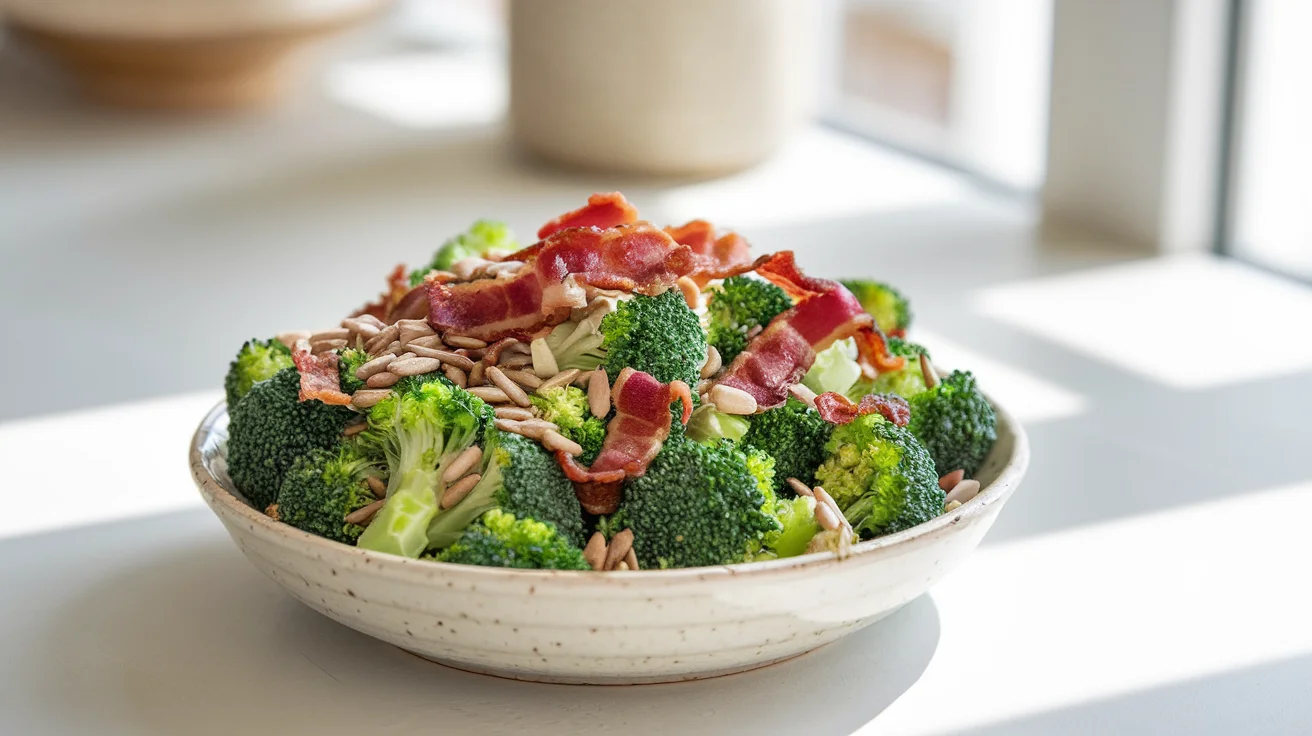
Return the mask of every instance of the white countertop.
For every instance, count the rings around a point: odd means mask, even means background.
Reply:
[[[1311,558],[1312,473],[1306,468],[1305,408],[1312,400],[1312,345],[1290,327],[1312,320],[1312,293],[1249,270],[1208,260],[1132,263],[1103,249],[1034,250],[1031,210],[981,194],[956,177],[820,128],[807,131],[770,164],[720,181],[674,182],[554,172],[510,155],[494,119],[501,96],[413,95],[415,85],[458,84],[487,69],[414,49],[331,67],[323,95],[253,119],[163,120],[81,109],[17,73],[0,52],[0,327],[5,345],[42,347],[43,362],[0,361],[0,470],[11,506],[0,518],[0,734],[340,734],[951,733],[1305,733],[1312,729],[1312,597],[1303,565]],[[815,653],[755,673],[679,685],[608,688],[533,685],[467,674],[419,660],[304,609],[248,565],[194,492],[184,457],[191,430],[216,397],[224,365],[242,339],[293,327],[326,325],[375,290],[392,263],[417,259],[477,216],[504,216],[523,232],[595,191],[618,188],[661,222],[703,215],[742,230],[762,251],[793,247],[815,274],[883,276],[912,295],[920,337],[942,363],[975,369],[983,386],[1027,422],[1035,455],[1029,476],[975,556],[934,590],[883,622]],[[1243,325],[1247,344],[1272,350],[1219,360],[1209,327]]]

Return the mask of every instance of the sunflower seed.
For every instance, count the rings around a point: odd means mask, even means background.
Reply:
[[[798,495],[814,497],[814,493],[810,487],[803,483],[798,478],[790,477],[786,479],[788,484]]]
[[[399,358],[389,366],[389,371],[399,376],[411,376],[427,374],[438,370],[441,366],[441,362],[435,358],[423,357],[412,357],[408,358]]]
[[[754,414],[757,409],[756,399],[750,394],[740,389],[722,384],[717,384],[710,389],[709,393],[711,402],[715,405],[718,410],[728,414],[741,415],[747,415]]]
[[[624,562],[629,570],[636,571],[640,569],[634,549],[631,546],[626,556]]]
[[[922,374],[927,389],[934,389],[939,383],[939,379],[931,364],[927,355],[922,352],[919,357],[919,361]]]
[[[367,484],[374,496],[381,498],[385,497],[386,493],[386,486],[381,479],[375,476],[369,476],[365,479]]]
[[[349,524],[367,525],[381,508],[385,503],[385,499],[379,499],[345,516],[344,521]]]
[[[475,473],[463,477],[448,487],[441,496],[440,505],[441,509],[448,509],[454,506],[462,500],[475,486],[480,481],[482,476],[480,474]]]
[[[436,334],[428,324],[426,320],[420,319],[414,319],[412,320],[400,320],[397,324],[399,328],[399,335],[398,339],[403,343],[407,344],[411,341],[416,339],[434,336]]]
[[[308,340],[312,334],[308,331],[289,331],[276,334],[275,339],[283,344],[290,349],[294,347],[297,341],[304,339]]]
[[[708,346],[707,357],[701,368],[700,373],[700,378],[709,378],[717,373],[722,366],[722,359],[718,349],[714,346]]]
[[[468,448],[455,458],[445,470],[442,476],[442,482],[451,483],[461,478],[479,463],[482,457],[482,449],[476,445]]]
[[[463,388],[467,387],[467,376],[464,371],[451,365],[447,365],[444,369],[444,375],[458,387]]]
[[[955,486],[947,494],[944,502],[959,501],[964,504],[972,499],[979,493],[981,486],[978,480],[970,479],[962,481]]]
[[[714,383],[712,380],[707,379],[703,379],[698,381],[694,388],[695,393],[705,401],[705,396]]]
[[[376,354],[383,351],[391,343],[399,337],[399,328],[395,325],[388,325],[381,330],[379,334],[369,340],[366,344],[366,350],[371,354]]]
[[[758,324],[749,329],[746,333],[747,340],[750,340],[754,338],[762,332],[764,328]]]
[[[389,344],[383,352],[383,354],[400,355],[406,351],[404,346],[399,341],[395,340]]]
[[[389,387],[394,385],[399,381],[401,376],[389,371],[385,371],[369,376],[365,383],[369,388],[380,389]]]
[[[370,324],[380,329],[384,329],[387,325],[374,315],[366,313],[359,314],[353,318],[357,319],[365,323]]]
[[[368,409],[375,405],[385,398],[391,393],[390,389],[363,389],[355,392],[352,396],[352,405],[360,409]]]
[[[486,369],[486,365],[480,361],[474,364],[468,372],[468,381],[471,386],[481,386],[487,383],[485,375]]]
[[[549,390],[569,385],[581,372],[577,369],[569,369],[552,376],[544,380],[543,383],[535,390],[539,393]]]
[[[939,487],[945,491],[950,491],[964,479],[964,469],[957,469],[946,474],[939,478],[938,483]]]
[[[327,339],[313,342],[310,343],[311,353],[316,355],[338,349],[345,348],[347,344],[347,340],[343,339]]]
[[[557,431],[548,429],[543,434],[541,441],[546,448],[554,452],[561,452],[576,457],[582,454],[583,450],[579,444],[565,437]]]
[[[590,411],[595,417],[603,418],[609,414],[611,405],[610,398],[611,389],[605,372],[601,370],[593,370],[589,379],[588,390],[588,398]]]
[[[448,365],[467,371],[474,367],[474,362],[468,358],[453,352],[421,346],[411,342],[406,348],[418,356],[438,360]]]
[[[481,349],[487,347],[488,343],[480,339],[448,333],[444,335],[444,342],[451,346],[459,348],[476,349]]]
[[[621,560],[614,569],[616,571],[625,571],[629,570],[627,562],[623,560]]]
[[[545,338],[534,339],[530,344],[534,373],[543,378],[556,375],[559,371],[557,362],[546,342]]]
[[[308,338],[312,344],[317,342],[329,340],[347,340],[350,336],[350,330],[345,328],[335,328],[314,333]]]
[[[833,512],[842,517],[842,512],[833,498],[822,486],[817,486],[812,489],[818,505],[821,504],[829,506]]]
[[[700,306],[700,302],[701,290],[694,280],[687,276],[683,276],[678,279],[677,284],[689,308],[695,310]]]
[[[604,535],[599,531],[594,533],[583,550],[583,556],[591,568],[595,571],[602,571],[604,567],[607,551],[607,545]]]
[[[814,510],[816,520],[823,529],[830,531],[836,531],[841,527],[837,516],[830,507],[826,504],[817,503]]]
[[[794,384],[788,388],[790,395],[806,404],[809,407],[814,408],[817,395],[813,390],[803,384]]]
[[[466,389],[470,393],[488,403],[497,404],[503,404],[511,402],[509,398],[500,388],[486,386],[472,386]]]
[[[954,501],[947,502],[944,507],[944,513],[948,513],[955,510],[961,506],[963,502],[956,500],[952,500]]]
[[[484,371],[493,384],[502,390],[509,399],[518,406],[526,408],[532,405],[530,400],[524,389],[505,375],[498,366],[489,366]]]
[[[368,428],[368,424],[363,422],[348,426],[343,431],[343,435],[346,437],[351,437],[356,435]]]
[[[542,380],[534,374],[529,372],[506,367],[503,360],[503,373],[509,378],[525,388],[531,390],[535,389],[542,385]]]
[[[494,409],[495,416],[502,419],[509,419],[518,421],[529,420],[534,418],[532,411],[518,407],[502,406]]]
[[[414,347],[416,346],[425,348],[440,349],[444,348],[445,346],[440,337],[436,334],[415,338],[407,342],[407,347]]]
[[[390,355],[384,355],[373,359],[360,366],[355,373],[356,378],[360,380],[366,380],[370,377],[386,369],[397,357]]]
[[[496,419],[493,424],[497,429],[518,434],[541,442],[541,440],[547,430],[539,425],[531,424],[524,422],[505,419]]]
[[[626,528],[613,536],[609,543],[603,569],[612,569],[627,556],[632,547],[634,536],[632,530]]]

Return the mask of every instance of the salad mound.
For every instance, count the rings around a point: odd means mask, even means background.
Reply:
[[[280,522],[337,542],[406,557],[494,567],[601,571],[675,568],[741,563],[827,551],[846,557],[853,543],[913,527],[970,500],[980,487],[973,477],[996,440],[996,417],[969,372],[937,373],[925,349],[907,339],[911,311],[904,294],[879,281],[830,281],[805,275],[789,251],[754,258],[744,239],[701,220],[662,229],[642,220],[621,193],[602,193],[542,226],[536,242],[523,247],[505,224],[484,219],[443,243],[422,267],[394,269],[382,294],[330,329],[249,340],[240,347],[223,380],[230,418],[226,457],[230,478],[249,502]]]

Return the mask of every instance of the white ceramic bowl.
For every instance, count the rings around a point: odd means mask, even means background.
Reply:
[[[222,446],[229,418],[222,403],[199,424],[190,453],[191,470],[203,496],[251,562],[302,602],[342,624],[422,656],[461,669],[519,679],[571,683],[622,684],[687,680],[744,671],[796,656],[871,624],[927,591],[976,547],[1025,473],[1030,453],[1024,431],[1006,411],[998,409],[998,441],[978,476],[985,486],[977,497],[954,511],[904,532],[855,545],[852,556],[840,561],[830,552],[759,563],[662,571],[613,572],[527,571],[419,561],[368,551],[320,538],[267,518],[234,492],[223,467]]]

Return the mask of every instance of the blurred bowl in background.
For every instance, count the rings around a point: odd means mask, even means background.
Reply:
[[[820,4],[797,0],[510,0],[511,126],[515,141],[530,152],[561,163],[595,169],[665,175],[720,174],[754,165],[773,153],[809,115],[815,85]]]
[[[0,7],[14,37],[50,56],[68,70],[88,97],[110,104],[134,107],[180,109],[244,108],[268,103],[279,97],[291,75],[293,53],[308,43],[355,24],[379,11],[388,0],[0,0]]]

